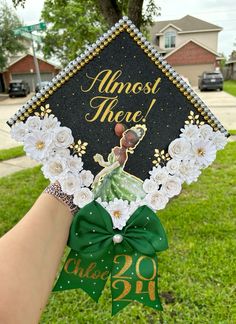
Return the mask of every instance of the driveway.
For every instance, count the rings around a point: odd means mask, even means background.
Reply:
[[[10,133],[10,128],[6,123],[6,122],[23,104],[33,96],[33,92],[26,97],[9,98],[8,96],[4,95],[0,95],[1,96],[0,105],[0,149],[5,149],[17,146],[19,146],[19,143],[12,139],[10,136],[9,131]]]
[[[199,96],[208,106],[212,112],[220,121],[227,130],[236,130],[236,97],[233,96],[223,91],[208,91],[200,92],[198,89],[194,88],[195,91]]]

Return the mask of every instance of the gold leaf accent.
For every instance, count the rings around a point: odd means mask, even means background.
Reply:
[[[48,104],[46,104],[44,108],[44,106],[40,106],[40,112],[36,112],[34,113],[36,116],[43,117],[47,116],[53,111],[50,109],[50,105]]]
[[[156,166],[160,164],[162,164],[167,161],[170,160],[170,156],[168,152],[164,152],[166,151],[163,149],[159,150],[161,149],[154,149],[154,157],[157,158],[153,160],[152,163]]]
[[[70,146],[78,156],[82,157],[82,154],[83,156],[86,152],[87,147],[88,143],[86,142],[82,142],[82,140],[78,139],[80,140],[76,141],[78,142]]]
[[[199,120],[199,116],[201,115],[197,114],[195,116],[193,111],[192,111],[191,110],[188,116],[188,118],[185,122],[186,125],[192,124],[192,125],[194,124],[199,125],[199,123],[201,124]]]

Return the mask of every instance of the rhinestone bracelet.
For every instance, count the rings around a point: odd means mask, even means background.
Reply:
[[[77,207],[73,202],[73,195],[69,195],[63,192],[59,183],[60,182],[56,182],[51,184],[44,190],[44,193],[47,193],[53,196],[60,201],[66,206],[67,206],[72,214],[72,215],[75,214],[78,209],[78,205]]]

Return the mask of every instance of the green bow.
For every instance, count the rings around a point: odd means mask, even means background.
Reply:
[[[157,259],[156,252],[162,251],[168,248],[167,238],[164,230],[157,216],[151,209],[146,206],[142,206],[137,209],[128,220],[126,225],[121,231],[113,228],[112,219],[108,212],[97,202],[93,201],[80,210],[75,216],[71,226],[68,244],[71,250],[64,265],[58,280],[53,290],[58,291],[77,288],[81,288],[91,296],[97,302],[108,278],[111,272],[112,312],[113,316],[133,300],[136,300],[157,310],[162,310],[157,290]],[[118,240],[123,240],[119,243],[113,243]]]

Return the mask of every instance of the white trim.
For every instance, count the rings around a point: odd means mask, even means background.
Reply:
[[[219,32],[223,30],[223,28],[218,28],[220,29],[209,29],[205,30],[205,29],[201,30],[185,31],[181,31],[177,33],[179,34],[194,33],[209,32]]]
[[[179,50],[183,47],[190,42],[192,42],[208,51],[215,55],[219,57],[219,54],[216,52],[210,49],[204,45],[196,41],[196,40],[191,39],[182,44],[178,47],[174,49],[174,50],[170,52],[166,55],[165,54],[165,58],[169,57],[170,56]]]
[[[13,61],[11,64],[9,64],[7,68],[11,67],[13,65],[18,62],[22,59],[26,57],[28,54],[24,54],[26,55],[21,56]]]
[[[176,29],[177,31],[181,31],[183,30],[171,23],[169,24],[163,28],[161,29],[159,33],[160,33],[164,32],[167,28],[172,27]]]
[[[226,65],[232,64],[236,63],[236,59],[234,60],[229,60],[229,61],[224,64]]]
[[[179,30],[181,31],[177,31],[177,34],[185,34],[200,33],[215,32],[219,32],[223,30],[223,28],[219,29],[210,29],[204,30],[206,29],[201,30],[183,31]],[[155,36],[163,36],[164,34],[164,32],[161,32],[161,31],[157,33],[156,32]],[[168,27],[170,25],[169,23]],[[164,30],[164,29],[165,28],[161,29]]]

